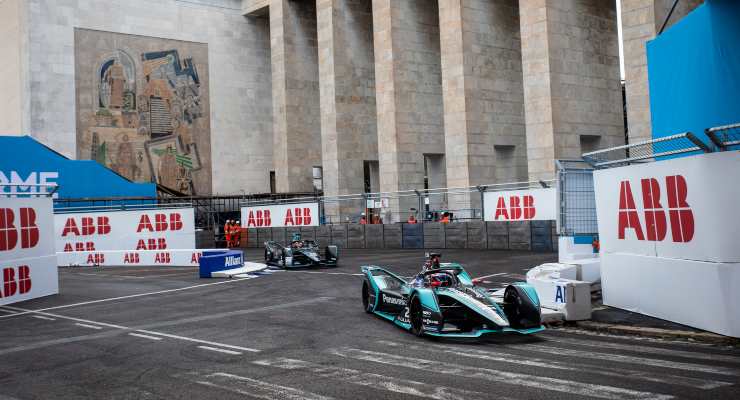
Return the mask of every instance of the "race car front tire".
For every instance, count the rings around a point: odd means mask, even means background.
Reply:
[[[362,298],[363,306],[365,310],[366,313],[371,313],[373,312],[374,304],[370,304],[370,290],[366,281],[363,282],[362,293]]]
[[[411,333],[418,337],[422,337],[424,332],[423,325],[423,313],[421,304],[419,300],[415,297],[410,301],[409,313],[409,317],[411,325]]]

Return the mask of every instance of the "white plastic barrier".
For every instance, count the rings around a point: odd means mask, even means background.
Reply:
[[[57,252],[58,266],[124,266],[131,265],[154,266],[199,266],[199,258],[203,251],[200,249],[176,249],[174,250],[142,250],[120,251],[78,252]]]
[[[598,255],[594,253],[592,243],[576,243],[574,236],[560,236],[558,239],[558,261],[562,263],[570,262],[578,260],[593,258]]]
[[[740,214],[736,211],[740,200],[740,151],[726,151],[595,171],[594,179],[602,263],[602,284],[604,304],[637,312],[726,335],[740,337],[740,248]]]
[[[547,263],[534,268],[527,272],[527,283],[534,287],[540,299],[541,305],[544,308],[558,311],[562,313],[565,319],[569,321],[591,319],[591,282],[580,281],[576,279],[579,273],[578,265],[555,263]]]
[[[54,248],[52,198],[16,198],[0,197],[0,305],[4,305],[59,293],[57,262]]]

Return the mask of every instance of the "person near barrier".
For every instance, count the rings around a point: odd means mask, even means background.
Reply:
[[[231,233],[231,220],[226,220],[226,222],[224,226],[224,234],[226,245],[227,248],[231,248],[231,240],[232,242]]]
[[[237,222],[233,225],[232,232],[233,247],[237,247],[237,248],[241,246],[241,230],[240,221],[235,221]]]
[[[417,221],[414,215],[412,214],[411,214],[408,219],[407,222],[409,224],[417,224]]]
[[[365,213],[362,213],[359,222],[359,224],[363,225],[367,224],[367,219]]]
[[[450,222],[449,214],[445,212],[446,213],[443,213],[442,217],[439,222],[445,224],[451,223]]]

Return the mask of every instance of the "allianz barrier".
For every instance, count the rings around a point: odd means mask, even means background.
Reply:
[[[214,272],[224,271],[241,267],[244,263],[243,252],[240,250],[216,250],[212,251],[204,251],[199,261],[199,273],[201,278],[210,278]]]
[[[336,245],[341,248],[356,249],[422,249],[426,248],[443,249],[485,249],[506,250],[557,251],[558,241],[554,220],[543,221],[509,222],[491,222],[475,221],[444,224],[438,223],[412,224],[385,224],[371,225],[349,224],[323,225],[312,227],[288,228],[248,228],[248,236],[245,245],[250,248],[261,248],[266,240],[273,240],[284,243],[299,232],[303,239],[314,240],[321,246]]]

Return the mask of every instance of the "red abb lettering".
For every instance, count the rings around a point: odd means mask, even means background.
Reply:
[[[295,225],[292,212],[290,208],[288,208],[286,214],[284,222],[284,226],[290,226]]]
[[[301,208],[296,208],[294,209],[295,223],[297,225],[303,225],[302,210]]]
[[[312,217],[311,216],[311,212],[310,208],[303,208],[303,224],[307,226],[311,224]]]
[[[171,213],[170,216],[170,229],[171,231],[175,231],[183,229],[183,224],[181,216],[179,213]]]
[[[83,227],[80,229],[74,217],[68,218],[62,232],[62,237],[65,237],[71,234],[77,236],[87,236],[96,234],[103,235],[110,233],[111,229],[108,216],[97,216],[97,226],[94,217],[81,217],[79,226]]]
[[[248,215],[247,224],[248,227],[252,226],[257,227],[268,227],[272,225],[271,218],[271,214],[270,210],[250,210]]]
[[[38,243],[39,239],[39,229],[36,223],[36,214],[33,208],[24,207],[19,209],[20,217],[19,225],[21,244],[21,248],[26,249],[35,247]],[[4,208],[0,210],[0,251],[5,251],[14,249],[17,245],[18,241],[18,231],[15,225],[15,214],[13,210],[9,208]]]
[[[140,218],[140,220],[137,229],[137,233],[138,233],[146,229],[147,231],[152,232],[154,231],[154,228],[147,214],[143,214]]]
[[[191,256],[191,264],[198,264],[200,259],[201,253],[194,252]]]
[[[680,175],[666,176],[668,212],[673,242],[682,243],[692,241],[694,233],[694,220],[693,213],[687,201],[688,190],[685,178]],[[646,178],[641,180],[642,195],[645,212],[645,225],[648,241],[663,241],[667,234],[667,224],[665,211],[660,201],[660,186],[658,180],[654,178]],[[645,239],[629,181],[621,181],[620,186],[618,221],[618,239],[625,239],[625,231],[632,228],[638,241]]]
[[[139,253],[126,253],[124,257],[124,264],[136,264],[140,263]]]
[[[500,216],[501,217],[508,220],[509,216],[505,201],[503,197],[499,197],[497,203],[496,210],[494,218],[494,220],[498,220]]]
[[[520,204],[520,198],[517,196],[511,196],[509,200],[510,212],[511,219],[516,220],[521,219],[522,215],[522,210]]]
[[[98,265],[105,263],[105,254],[103,253],[90,253],[92,254],[88,254],[87,260],[87,264]]]
[[[4,268],[2,273],[3,283],[2,287],[0,289],[0,297],[9,297],[18,294],[23,294],[27,293],[31,290],[32,284],[30,273],[30,267],[27,265],[22,265],[17,267],[17,280],[16,277],[16,269],[12,267]]]
[[[529,195],[525,195],[523,198],[524,208],[523,206],[524,214],[524,219],[529,220],[534,218],[536,213],[536,210],[533,196]]]
[[[180,214],[176,213],[172,213],[168,215],[164,214],[154,214],[154,223],[153,225],[148,214],[142,214],[137,229],[137,233],[146,230],[150,232],[161,232],[169,230],[174,231],[183,229],[183,222]]]
[[[166,238],[149,238],[145,240],[140,238],[137,243],[136,250],[162,250],[167,248]]]
[[[158,253],[156,254],[154,262],[158,264],[167,264],[171,262],[170,253],[162,252],[164,253]]]

